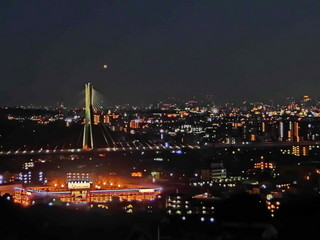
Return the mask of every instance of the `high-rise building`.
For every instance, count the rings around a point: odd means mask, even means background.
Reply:
[[[293,127],[293,140],[294,142],[298,142],[300,141],[299,128],[299,124],[298,122],[294,122]]]
[[[284,124],[281,120],[281,122],[279,122],[279,140],[282,141],[284,140]]]

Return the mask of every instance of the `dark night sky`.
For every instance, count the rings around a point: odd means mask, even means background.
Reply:
[[[0,77],[2,85],[0,91],[0,104],[45,104],[54,105],[58,101],[63,101],[68,105],[76,105],[85,82],[93,82],[96,88],[105,95],[108,103],[147,103],[170,96],[199,96],[212,93],[218,103],[227,100],[241,101],[247,99],[266,100],[272,98],[279,99],[284,96],[301,96],[307,94],[318,99],[320,86],[320,1],[296,0],[280,1],[241,0],[227,1],[139,0],[135,1],[61,0],[19,0],[0,0]],[[103,69],[103,64],[109,64],[109,69]]]

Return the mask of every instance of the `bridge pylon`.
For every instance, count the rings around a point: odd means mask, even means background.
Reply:
[[[93,137],[92,127],[93,119],[93,94],[92,90],[93,88],[91,83],[86,83],[85,86],[85,110],[84,125],[83,144],[83,149],[92,149],[94,148]]]

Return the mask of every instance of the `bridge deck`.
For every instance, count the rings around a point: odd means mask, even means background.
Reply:
[[[99,153],[110,152],[133,151],[146,151],[169,150],[194,149],[214,149],[234,147],[239,148],[261,148],[282,147],[299,146],[320,145],[320,141],[305,141],[303,142],[270,142],[252,143],[230,144],[216,143],[218,144],[207,146],[192,145],[176,144],[170,144],[162,145],[164,144],[133,143],[127,144],[119,143],[112,147],[101,148],[87,149],[76,148],[70,149],[44,149],[26,150],[22,150],[0,151],[0,156],[21,155],[43,155],[73,153],[97,152]]]

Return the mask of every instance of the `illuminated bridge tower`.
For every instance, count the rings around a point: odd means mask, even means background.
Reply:
[[[87,83],[86,85],[85,83],[85,112],[84,125],[83,144],[83,149],[90,149],[94,148],[93,141],[92,125],[93,121],[93,106],[92,108],[93,102],[93,96],[92,85],[91,83]]]

